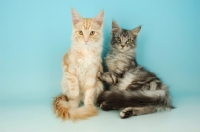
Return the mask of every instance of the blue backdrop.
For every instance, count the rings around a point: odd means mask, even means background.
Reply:
[[[151,0],[127,0],[119,1],[115,0],[111,1],[105,0],[97,1],[91,0],[75,1],[63,0],[0,0],[0,103],[17,102],[33,102],[49,100],[53,97],[61,92],[60,87],[61,73],[61,58],[70,46],[71,40],[71,7],[73,7],[84,17],[93,17],[98,14],[101,9],[105,10],[104,33],[104,48],[103,57],[108,48],[112,19],[115,19],[121,27],[128,29],[132,29],[139,25],[142,25],[142,29],[139,35],[138,40],[137,59],[139,63],[157,74],[170,88],[171,93],[175,97],[191,94],[200,94],[200,52],[200,1],[196,0],[169,0],[165,1]]]

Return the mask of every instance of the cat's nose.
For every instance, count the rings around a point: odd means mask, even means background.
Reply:
[[[85,43],[89,42],[87,41],[89,40],[84,40]]]
[[[126,45],[121,45],[122,48],[126,47],[124,46]]]

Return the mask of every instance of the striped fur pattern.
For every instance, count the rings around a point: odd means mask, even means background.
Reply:
[[[170,110],[172,107],[170,98],[167,86],[153,73],[138,65],[136,61],[136,55],[135,51],[136,47],[136,39],[141,28],[140,26],[132,30],[126,30],[119,27],[115,20],[112,23],[112,33],[110,45],[110,51],[107,55],[105,59],[108,72],[98,73],[100,80],[104,81],[110,85],[110,90],[103,91],[97,99],[97,103],[101,106],[99,107],[104,110],[121,109],[120,116],[122,118],[127,118],[127,117],[140,115],[152,113],[161,110]]]
[[[102,83],[97,76],[98,72],[101,71],[102,73],[102,61],[101,56],[103,40],[103,35],[102,31],[103,23],[104,11],[101,11],[96,17],[92,18],[82,18],[73,8],[72,10],[73,29],[72,34],[72,43],[70,48],[66,54],[64,55],[62,63],[63,73],[62,81],[61,82],[62,94],[58,96],[54,99],[53,104],[54,110],[57,116],[62,118],[63,120],[70,119],[74,121],[81,119],[86,119],[89,117],[97,115],[97,110],[94,104],[97,97],[102,90],[103,92],[103,87]],[[83,102],[83,106],[79,105]]]

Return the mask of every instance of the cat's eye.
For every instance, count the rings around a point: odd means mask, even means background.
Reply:
[[[125,42],[127,43],[131,43],[132,41],[133,40],[129,39]]]
[[[121,42],[121,41],[120,37],[116,37],[115,39],[119,42]]]
[[[78,34],[83,35],[83,32],[81,30],[77,32],[80,33]]]
[[[90,34],[90,35],[94,35],[95,33],[95,31],[91,31]]]

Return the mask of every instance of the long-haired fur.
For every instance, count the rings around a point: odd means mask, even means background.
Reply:
[[[136,60],[136,55],[135,51],[136,47],[136,39],[141,28],[141,25],[132,30],[128,30],[120,28],[116,22],[117,21],[112,21],[112,34],[110,44],[110,51],[107,55],[105,59],[106,65],[109,72],[99,73],[98,75],[101,80],[106,82],[106,83],[110,84],[110,90],[102,92],[97,99],[97,103],[99,104],[101,109],[105,110],[118,109],[123,109],[120,113],[121,118],[125,118],[129,117],[133,115],[139,115],[151,113],[161,110],[168,110],[172,108],[171,101],[168,90],[168,88],[154,73],[147,70],[143,67],[139,66]]]
[[[63,73],[62,81],[61,82],[62,94],[58,96],[54,99],[53,104],[54,110],[57,116],[63,119],[70,119],[74,121],[81,119],[86,119],[89,117],[97,115],[97,110],[94,104],[97,96],[103,89],[102,82],[98,79],[97,75],[99,71],[102,71],[102,61],[101,56],[103,40],[103,32],[102,32],[104,12],[102,10],[95,18],[83,18],[72,8],[72,20],[73,24],[72,37],[72,43],[70,48],[66,54],[64,55],[62,63]],[[80,106],[82,102],[84,105]]]

